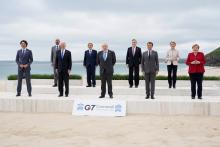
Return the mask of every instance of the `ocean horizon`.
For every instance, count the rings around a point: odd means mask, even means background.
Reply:
[[[34,61],[31,66],[31,74],[53,74],[53,69],[50,62],[48,61]],[[7,79],[8,76],[12,74],[17,74],[17,65],[15,61],[0,61],[0,80]],[[82,76],[86,75],[86,70],[83,65],[83,62],[81,61],[73,61],[72,69],[71,74],[75,74],[82,75]],[[114,74],[128,74],[128,69],[126,66],[125,61],[120,61],[115,65],[114,70]],[[187,66],[183,63],[180,63],[178,67],[178,72],[180,72],[184,70],[186,70]],[[160,62],[160,71],[166,71],[167,69],[167,67],[165,63],[164,62]],[[97,67],[96,72],[97,75],[99,75],[99,67]]]

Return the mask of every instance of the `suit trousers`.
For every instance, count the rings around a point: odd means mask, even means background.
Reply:
[[[64,92],[63,88],[65,84],[65,95],[69,95],[69,76],[68,71],[59,71],[58,76],[58,89],[60,93],[60,95],[63,95],[63,90]]]
[[[190,75],[189,73],[191,84],[191,96],[194,97],[196,96],[196,83],[197,85],[197,93],[198,97],[202,97],[202,85],[203,77],[203,73],[191,73]]]
[[[20,70],[19,68],[18,73],[18,78],[17,76],[18,81],[17,88],[17,93],[20,94],[21,93],[22,85],[22,79],[25,78],[26,80],[27,90],[29,95],[31,95],[32,89],[31,83],[31,79],[30,70],[24,70],[26,69]]]
[[[155,90],[155,83],[156,73],[145,73],[145,83],[146,91],[146,95],[149,95],[154,96]]]
[[[133,86],[133,79],[136,87],[137,86],[139,85],[139,66],[132,66],[130,67],[129,68],[129,85],[132,86]]]
[[[95,74],[95,66],[88,65],[86,68],[87,74],[87,82],[88,86],[95,85],[96,85]]]
[[[177,72],[177,65],[176,65],[170,64],[172,65],[167,65],[168,75],[168,83],[171,88],[172,86],[175,87],[176,86]]]
[[[56,70],[55,66],[53,66],[54,79],[54,83],[56,86],[58,79],[58,74]]]
[[[113,95],[112,88],[112,79],[113,75],[111,74],[107,74],[103,73],[102,75],[101,73],[101,96],[105,96],[106,92],[106,82],[108,86],[108,93],[109,95]]]

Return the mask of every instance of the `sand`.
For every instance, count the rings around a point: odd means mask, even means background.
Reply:
[[[0,147],[220,147],[220,117],[183,116],[166,116],[144,115],[130,115],[126,117],[90,117],[82,116],[84,117],[71,116],[70,114],[66,114],[28,113],[0,113]]]

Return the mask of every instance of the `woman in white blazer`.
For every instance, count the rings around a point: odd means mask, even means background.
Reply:
[[[171,41],[170,43],[170,47],[171,47],[167,52],[166,58],[165,62],[167,63],[168,76],[168,80],[169,88],[176,88],[176,87],[177,71],[179,59],[179,52],[176,48],[176,43],[175,41]]]

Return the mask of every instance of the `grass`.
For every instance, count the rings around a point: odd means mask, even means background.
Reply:
[[[128,75],[124,75],[117,74],[113,75],[113,80],[128,80]],[[220,76],[204,76],[204,80],[220,80]],[[178,75],[177,80],[190,80],[189,77],[190,76],[179,76]],[[167,80],[167,76],[158,75],[156,78],[156,80]],[[140,76],[140,80],[144,80],[144,76]],[[96,76],[96,79],[99,80],[100,80],[100,76]]]
[[[43,74],[32,74],[31,77],[31,79],[53,79],[53,75]],[[80,80],[83,78],[79,75],[70,75],[70,79],[75,80]],[[8,78],[8,80],[17,80],[17,75],[9,75]]]
[[[43,74],[32,74],[31,77],[33,79],[53,79],[53,75]],[[124,75],[117,74],[113,75],[113,80],[128,80],[128,75]],[[218,80],[216,81],[220,80],[220,76],[204,76],[204,80]],[[83,78],[79,75],[70,75],[70,79],[73,80],[80,80]],[[158,75],[156,78],[156,80],[167,80],[167,76]],[[189,76],[179,76],[178,75],[177,80],[189,80]],[[8,78],[8,80],[17,80],[17,75],[9,75]],[[98,74],[96,77],[97,80],[100,80],[100,76]],[[140,76],[140,80],[144,80],[144,76]]]

